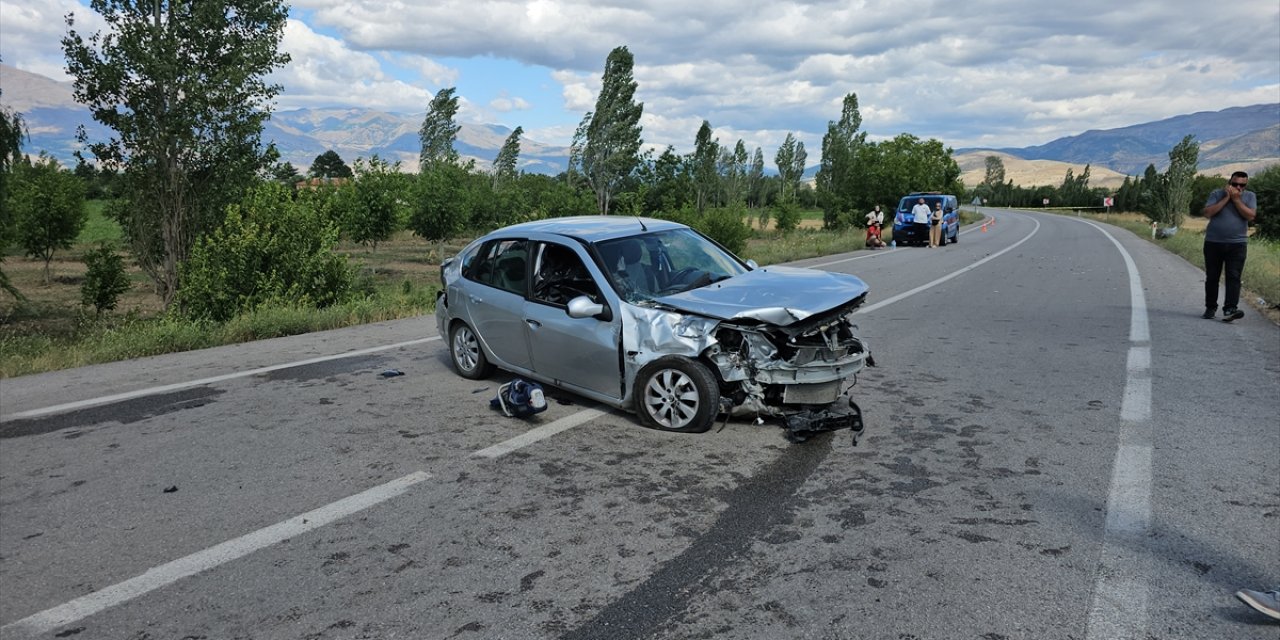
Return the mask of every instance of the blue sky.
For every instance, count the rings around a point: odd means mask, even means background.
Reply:
[[[1280,101],[1280,4],[1273,0],[1245,0],[1224,5],[1197,0],[1044,2],[909,0],[762,1],[746,0],[608,0],[435,0],[428,2],[373,0],[300,0],[293,3],[283,45],[294,61],[272,77],[284,87],[277,109],[354,106],[421,114],[436,91],[453,85],[461,102],[459,121],[524,127],[526,140],[566,145],[583,114],[593,108],[606,56],[613,47],[625,44],[635,57],[646,144],[688,152],[702,120],[709,121],[722,144],[764,148],[768,160],[788,133],[796,134],[816,162],[827,121],[838,118],[843,95],[857,93],[865,132],[875,141],[906,132],[955,147],[1026,147],[1092,129],[1109,129],[1200,111]],[[66,81],[58,41],[66,29],[61,16],[74,11],[78,29],[91,33],[102,22],[79,0],[0,0],[0,56],[5,64]]]

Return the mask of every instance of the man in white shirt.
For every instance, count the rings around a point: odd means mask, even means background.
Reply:
[[[926,240],[929,238],[929,230],[931,210],[926,203],[925,199],[921,197],[911,210],[914,224],[921,225],[916,227],[919,231],[920,237]]]

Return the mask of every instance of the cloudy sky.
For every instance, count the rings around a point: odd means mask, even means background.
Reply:
[[[1280,101],[1280,1],[1255,0],[1221,3],[1200,0],[944,1],[570,0],[296,0],[282,43],[294,60],[273,78],[284,87],[277,109],[354,106],[420,114],[438,89],[455,86],[462,105],[458,120],[524,127],[526,139],[566,145],[583,114],[593,108],[606,55],[621,44],[634,53],[646,144],[688,152],[702,120],[710,121],[721,143],[763,147],[768,159],[789,131],[798,135],[816,161],[827,122],[839,117],[843,95],[857,93],[865,132],[876,141],[906,132],[957,147],[1026,147],[1092,129],[1114,128],[1200,111]],[[80,32],[100,29],[101,20],[78,0],[0,0],[0,56],[5,64],[66,81],[58,40],[66,30],[63,16],[74,11]]]

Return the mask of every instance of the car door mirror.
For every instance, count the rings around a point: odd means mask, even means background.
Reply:
[[[754,259],[750,259],[745,262],[748,268],[753,271],[759,268],[758,263]]]
[[[567,308],[567,314],[573,318],[596,318],[603,321],[608,321],[612,319],[612,315],[609,307],[592,301],[588,296],[578,296],[568,301]]]

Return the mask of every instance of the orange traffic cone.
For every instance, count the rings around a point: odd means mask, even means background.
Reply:
[[[981,226],[981,232],[985,233],[986,231],[987,233],[987,223],[983,222],[985,223]]]

